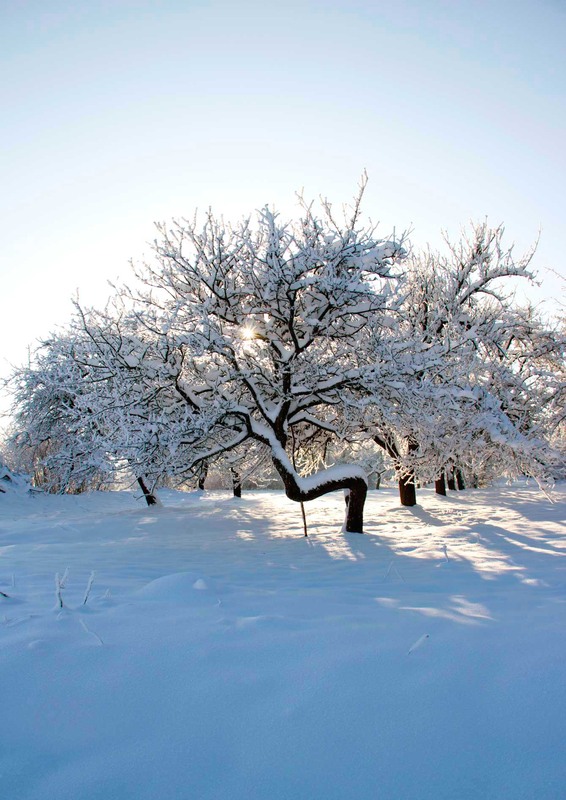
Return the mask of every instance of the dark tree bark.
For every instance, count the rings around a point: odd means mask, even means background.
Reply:
[[[381,473],[377,473],[375,485],[375,489],[378,490],[380,489],[381,481],[381,477],[382,479]]]
[[[137,481],[142,491],[148,506],[159,505],[159,503],[156,497],[149,489],[147,485],[142,477],[138,477]]]
[[[455,474],[457,486],[458,490],[465,490],[465,483],[463,474],[461,470],[460,469],[456,469]]]
[[[400,503],[405,506],[412,506],[416,505],[416,487],[414,475],[410,474],[401,478],[398,483],[399,487]]]
[[[398,481],[400,500],[401,504],[407,506],[412,506],[416,505],[416,483],[414,475],[412,473]],[[378,436],[373,437],[376,444],[384,449],[391,458],[399,463],[401,456],[395,443],[384,439]],[[418,450],[418,444],[412,440],[409,440],[408,448],[410,453]]]
[[[399,491],[401,504],[405,506],[412,506],[416,505],[416,481],[414,472],[411,468],[410,472],[399,480]],[[418,444],[413,439],[409,438],[408,441],[408,449],[409,453],[415,452],[418,448]]]
[[[234,468],[230,468],[230,471],[232,480],[233,496],[237,498],[241,498],[242,494],[242,490],[241,479],[239,474]]]
[[[435,492],[440,495],[446,496],[446,481],[443,472],[440,477],[435,480]]]
[[[208,473],[208,465],[205,461],[201,465],[198,480],[198,489],[204,492],[206,478]]]
[[[363,514],[367,491],[367,482],[361,477],[354,476],[337,479],[331,478],[308,490],[301,489],[294,473],[274,455],[272,457],[273,463],[284,484],[286,496],[296,502],[307,502],[337,490],[348,490],[346,505],[345,532],[363,533]]]
[[[454,472],[452,469],[447,472],[447,479],[448,489],[451,491],[456,491],[456,485],[455,481]]]

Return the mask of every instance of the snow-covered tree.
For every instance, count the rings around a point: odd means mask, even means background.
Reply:
[[[68,328],[40,345],[28,365],[15,371],[11,381],[14,404],[14,445],[31,459],[36,482],[51,491],[77,491],[112,482],[120,473],[133,473],[149,504],[156,504],[155,486],[170,467],[171,455],[178,447],[176,421],[187,431],[186,419],[170,419],[166,391],[159,377],[160,371],[168,368],[167,354],[155,350],[149,337],[143,340],[135,329],[136,318],[124,319],[117,305],[103,313],[85,312],[77,306],[77,312]],[[140,358],[145,358],[143,376],[137,366]]]
[[[311,206],[304,205],[301,220],[285,224],[268,208],[259,213],[256,226],[248,219],[231,228],[210,214],[200,230],[195,221],[180,221],[159,227],[160,238],[155,243],[156,260],[137,271],[146,289],[129,293],[138,317],[154,334],[162,349],[178,354],[179,371],[164,378],[176,404],[184,405],[196,418],[203,416],[202,440],[192,439],[193,453],[187,468],[254,439],[270,449],[271,458],[290,498],[301,503],[339,489],[347,490],[346,531],[362,531],[367,481],[365,471],[354,465],[335,466],[304,478],[295,468],[290,457],[292,434],[307,426],[337,438],[344,423],[345,398],[358,389],[363,366],[358,356],[358,339],[367,326],[379,327],[392,301],[393,266],[405,255],[401,241],[377,238],[373,228],[362,227],[360,220],[361,192],[348,219],[338,223],[330,206],[324,203],[322,218],[316,216]]]
[[[505,402],[503,387],[510,385],[510,376],[516,388],[521,379],[514,354],[519,337],[525,342],[524,313],[517,309],[509,288],[510,278],[532,279],[529,267],[532,253],[516,259],[512,249],[503,245],[503,227],[491,228],[484,224],[475,226],[456,244],[448,244],[447,253],[413,254],[408,261],[396,340],[392,344],[397,370],[388,381],[381,378],[383,390],[374,414],[375,439],[394,460],[399,477],[401,501],[409,506],[416,502],[415,481],[436,480],[438,491],[444,491],[444,470],[462,466],[471,459],[465,448],[472,447],[478,460],[478,448],[483,445],[489,450],[490,432],[497,431],[502,473],[509,465],[508,453],[522,451],[520,462],[525,468],[531,448],[527,440],[540,436],[540,432],[525,424],[525,413],[518,414],[518,391],[514,402]],[[522,391],[524,413],[527,407],[527,393]],[[535,406],[537,401],[531,391],[530,404]],[[478,425],[485,426],[484,435],[479,435]],[[534,459],[530,466],[537,471],[538,467]],[[504,440],[512,449],[501,446]]]
[[[61,334],[41,343],[28,365],[15,371],[10,383],[13,396],[14,420],[11,445],[31,474],[35,484],[53,492],[70,491],[75,492],[102,485],[112,477],[114,470],[105,448],[99,446],[100,438],[97,434],[97,422],[83,405],[84,397],[83,370],[78,359],[84,347],[71,335]]]
[[[502,242],[503,230],[480,225],[444,255],[429,252],[407,258],[402,239],[381,239],[360,220],[362,190],[348,216],[338,223],[330,204],[323,203],[321,216],[303,202],[301,219],[286,223],[268,208],[232,227],[209,213],[200,228],[195,218],[160,226],[152,261],[136,268],[137,284],[119,289],[104,311],[77,309],[68,329],[41,345],[31,364],[14,375],[17,442],[29,447],[44,482],[56,490],[75,490],[108,481],[124,470],[134,475],[149,503],[154,502],[157,485],[203,485],[209,468],[229,474],[236,495],[244,478],[265,465],[266,453],[289,497],[301,503],[335,490],[346,491],[346,531],[362,531],[368,473],[382,471],[385,464],[376,447],[392,461],[404,505],[416,503],[416,483],[434,481],[442,492],[445,475],[533,474],[540,480],[556,471],[557,457],[548,443],[552,433],[559,440],[564,389],[564,336],[544,324],[531,309],[518,309],[506,288],[511,278],[529,279],[530,254],[518,260]]]

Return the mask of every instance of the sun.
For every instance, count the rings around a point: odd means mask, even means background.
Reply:
[[[257,331],[252,326],[248,325],[241,329],[240,335],[243,340],[247,341],[251,341],[257,337]]]

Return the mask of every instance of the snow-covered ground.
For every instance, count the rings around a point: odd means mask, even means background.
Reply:
[[[306,505],[310,536],[304,539],[299,507],[277,492],[247,493],[240,502],[221,492],[200,494],[164,493],[165,508],[149,509],[128,493],[98,493],[77,497],[29,496],[12,488],[0,497],[0,590],[9,597],[0,596],[0,796],[12,800],[405,800],[561,800],[566,797],[566,487],[556,489],[553,504],[534,487],[520,486],[471,491],[440,498],[424,489],[416,509],[400,508],[393,489],[369,493],[366,536],[339,533],[343,501],[338,493]],[[56,596],[55,573],[59,575],[62,609]]]

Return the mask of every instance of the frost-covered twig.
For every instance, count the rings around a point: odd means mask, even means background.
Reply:
[[[65,578],[67,570],[62,580],[58,572],[55,576],[55,588],[56,604],[58,608],[63,608],[64,606],[62,595],[62,590],[64,586],[63,581]]]
[[[83,605],[86,605],[93,585],[95,576],[95,572],[93,571],[92,571],[89,578],[86,589],[83,601]]]

